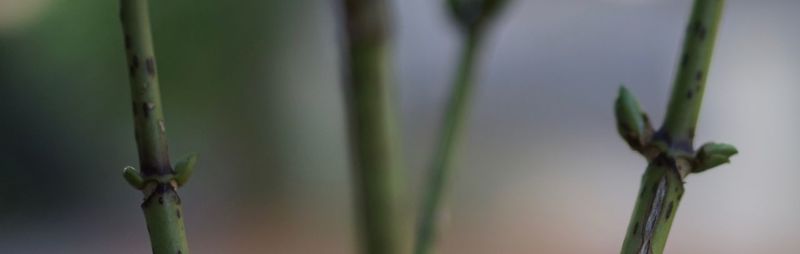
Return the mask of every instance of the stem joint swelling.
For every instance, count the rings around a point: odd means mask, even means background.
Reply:
[[[120,19],[122,26],[124,44],[128,67],[133,113],[134,132],[139,156],[140,170],[127,166],[123,171],[123,176],[130,185],[144,193],[145,197],[141,207],[144,214],[153,254],[188,254],[189,250],[186,238],[180,199],[175,189],[187,182],[192,173],[197,156],[190,156],[178,163],[173,168],[170,162],[163,109],[159,87],[157,69],[150,25],[148,0],[120,0]]]
[[[632,215],[622,250],[623,254],[662,253],[673,220],[675,211],[684,193],[684,183],[687,176],[692,173],[699,173],[729,162],[729,158],[738,152],[734,146],[727,144],[710,142],[703,145],[695,152],[691,146],[685,146],[686,142],[678,142],[666,131],[654,131],[649,122],[647,115],[640,110],[638,103],[625,87],[621,87],[615,107],[618,132],[631,148],[646,158],[649,164],[643,177],[633,216]],[[690,138],[687,144],[691,144]]]
[[[191,154],[177,163],[171,173],[164,175],[146,176],[148,177],[143,176],[138,170],[131,166],[128,166],[123,169],[123,176],[128,183],[134,188],[140,190],[144,190],[148,186],[153,187],[160,184],[164,184],[171,185],[175,189],[182,186],[187,183],[193,172],[197,159],[197,154]]]
[[[729,158],[738,153],[737,149],[730,144],[709,142],[704,144],[696,151],[690,146],[686,146],[692,140],[678,140],[671,138],[668,132],[663,131],[655,132],[652,127],[646,114],[642,112],[637,101],[623,85],[619,90],[619,94],[615,104],[615,111],[617,122],[617,129],[619,134],[629,145],[632,149],[638,152],[651,163],[658,158],[666,157],[676,162],[675,167],[682,178],[691,173],[699,173],[723,164],[730,162]]]
[[[699,173],[729,162],[729,158],[737,153],[736,148],[729,144],[717,143],[706,143],[695,151],[693,144],[696,125],[698,118],[715,39],[724,3],[724,0],[695,0],[684,40],[683,50],[664,122],[660,129],[656,131],[634,97],[624,86],[619,89],[619,94],[615,104],[616,123],[618,132],[631,148],[646,158],[649,164],[642,178],[641,187],[622,248],[622,254],[658,254],[663,252],[676,210],[683,195],[685,178],[692,173]]]

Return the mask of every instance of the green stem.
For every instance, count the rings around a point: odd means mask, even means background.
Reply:
[[[626,234],[621,253],[626,254],[637,254],[662,253],[678,206],[684,191],[683,183],[687,175],[692,172],[700,172],[696,165],[708,165],[706,156],[695,156],[693,147],[694,131],[697,122],[719,22],[724,4],[724,0],[695,0],[685,37],[681,58],[665,120],[662,127],[648,142],[648,149],[644,149],[643,155],[651,161],[643,177],[639,196]],[[726,147],[720,155],[725,154],[724,159],[735,153],[735,149]]]
[[[724,5],[724,0],[696,0],[693,9],[686,32],[683,45],[683,52],[680,60],[678,72],[674,81],[673,88],[664,122],[660,132],[668,134],[670,139],[679,145],[691,147],[695,128],[698,118],[702,101],[719,23]]]
[[[344,57],[347,62],[346,71],[348,78],[345,83],[348,99],[349,123],[356,190],[356,200],[361,239],[363,253],[378,254],[394,254],[407,253],[409,247],[405,230],[406,223],[401,213],[402,198],[399,158],[396,136],[394,113],[392,106],[392,88],[389,61],[387,2],[382,0],[342,0],[345,20],[347,53]]]
[[[623,243],[622,254],[639,254],[662,253],[678,206],[684,192],[682,178],[676,169],[676,161],[666,156],[662,156],[653,160],[648,167],[643,177],[635,209],[630,221],[625,239]]]
[[[164,117],[162,110],[149,17],[147,0],[121,0],[120,15],[124,36],[133,105],[135,132],[141,171],[142,184],[135,187],[143,189],[145,198],[141,206],[145,215],[153,253],[162,254],[189,253],[188,246],[185,235],[180,200],[176,190],[178,184],[174,181],[174,172],[170,164],[167,146]],[[126,177],[133,174],[126,173]]]
[[[454,156],[463,131],[474,88],[474,71],[480,46],[480,36],[478,32],[468,32],[465,37],[465,44],[462,49],[461,58],[456,74],[452,90],[443,120],[443,124],[427,184],[427,191],[423,197],[423,201],[420,213],[420,219],[417,226],[417,231],[415,249],[415,254],[425,254],[433,252],[436,240],[438,218],[443,204],[442,200],[451,174]]]

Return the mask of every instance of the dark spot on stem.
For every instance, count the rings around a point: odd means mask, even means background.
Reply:
[[[158,203],[162,205],[163,205],[164,201],[163,196],[160,196],[158,199]]]
[[[671,156],[665,153],[662,153],[652,160],[653,165],[658,166],[668,167],[672,169],[676,169],[677,165],[674,158],[670,157]]]
[[[702,70],[698,70],[695,75],[695,80],[697,81],[701,81],[703,77],[703,73]]]
[[[634,226],[634,231],[633,229],[632,235],[636,235],[638,231],[639,223],[638,221],[637,221]]]
[[[145,118],[149,118],[150,114],[150,110],[151,112],[153,110],[155,106],[151,103],[143,103],[142,106],[142,111],[144,115]]]
[[[699,28],[701,25],[700,21],[693,21],[689,26],[687,29],[687,32],[696,32]]]
[[[688,53],[684,53],[682,56],[681,61],[681,67],[686,67],[688,65],[689,57]]]
[[[703,25],[698,23],[697,34],[697,35],[700,40],[704,40],[707,33],[707,29]]]
[[[178,209],[176,209],[176,214],[177,218],[181,218],[181,211]]]
[[[693,91],[692,90],[688,90],[686,95],[687,99],[692,99],[693,95]]]
[[[146,59],[146,70],[149,76],[155,76],[156,72],[155,65],[155,60],[151,57]]]
[[[669,205],[665,208],[667,209],[666,213],[665,220],[668,220],[670,217],[672,213],[673,207],[673,201],[671,201],[667,204]]]

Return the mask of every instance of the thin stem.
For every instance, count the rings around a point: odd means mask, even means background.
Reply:
[[[361,239],[363,253],[376,254],[394,254],[407,253],[409,247],[405,230],[406,223],[400,211],[402,203],[400,169],[396,135],[394,113],[392,106],[392,85],[389,64],[387,2],[382,0],[341,0],[344,8],[347,53],[344,57],[347,63],[346,70],[348,77],[345,83],[348,99],[349,122],[356,191],[356,199]]]
[[[724,5],[724,0],[695,0],[693,9],[684,39],[683,48],[678,71],[675,78],[666,116],[662,127],[660,131],[668,135],[670,139],[685,146],[691,147],[695,128],[698,118],[702,101],[719,23]]]
[[[480,37],[478,32],[468,32],[465,37],[460,61],[447,107],[432,166],[430,170],[427,186],[427,191],[424,195],[418,222],[415,249],[415,254],[425,254],[433,252],[435,246],[438,220],[442,206],[444,193],[447,188],[453,165],[454,157],[465,123],[474,88],[474,72],[479,51]]]
[[[643,177],[640,192],[628,228],[621,253],[626,254],[662,254],[678,206],[684,192],[684,182],[687,175],[693,172],[699,172],[727,161],[730,156],[736,153],[735,148],[728,145],[709,144],[695,156],[693,147],[694,131],[697,122],[715,39],[725,0],[695,0],[685,37],[679,68],[674,84],[666,118],[661,128],[648,143],[642,153],[650,162]],[[630,126],[630,117],[624,118],[624,110],[619,110],[618,115],[618,126]],[[625,99],[626,93],[621,92],[621,98]],[[638,110],[631,108],[630,113]]]
[[[148,0],[121,0],[120,13],[124,37],[128,65],[134,116],[135,132],[141,171],[142,185],[135,187],[143,189],[145,198],[141,206],[144,212],[152,246],[153,253],[160,254],[189,253],[188,246],[185,235],[180,199],[176,191],[177,184],[174,179],[174,173],[169,160],[164,118],[160,96],[148,10]]]

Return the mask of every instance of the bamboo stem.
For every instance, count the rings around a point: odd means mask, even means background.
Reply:
[[[393,254],[408,253],[408,241],[403,228],[406,224],[400,210],[403,200],[401,189],[400,168],[396,136],[394,113],[392,101],[392,84],[389,65],[389,33],[387,11],[387,2],[383,0],[343,0],[346,34],[346,71],[348,78],[345,83],[348,99],[350,133],[356,191],[356,197],[362,253],[377,254]]]
[[[474,79],[478,53],[479,53],[481,36],[476,32],[469,32],[465,37],[465,44],[462,49],[461,58],[456,74],[451,93],[444,117],[443,124],[433,162],[429,172],[427,187],[427,191],[424,196],[419,219],[414,253],[419,254],[432,253],[435,246],[437,230],[437,223],[443,205],[444,193],[449,185],[448,180],[452,172],[454,157],[464,128],[474,88]]]
[[[120,12],[129,71],[131,94],[133,105],[135,133],[138,150],[141,173],[130,167],[124,170],[125,179],[135,187],[143,191],[145,197],[141,206],[145,215],[153,253],[162,254],[189,253],[182,216],[181,202],[176,190],[178,186],[183,184],[191,173],[195,159],[193,155],[185,162],[180,164],[177,176],[170,163],[161,101],[149,18],[147,0],[121,0]]]
[[[642,179],[641,188],[628,228],[621,253],[626,254],[637,254],[662,253],[678,206],[684,192],[684,181],[688,174],[701,172],[715,166],[728,162],[728,158],[737,152],[731,145],[708,143],[696,152],[693,147],[694,132],[698,118],[715,39],[725,0],[695,0],[683,46],[683,51],[664,123],[659,131],[654,133],[645,115],[639,111],[638,102],[622,87],[616,108],[617,124],[620,133],[633,149],[638,151],[649,160],[649,164]]]

